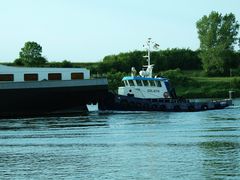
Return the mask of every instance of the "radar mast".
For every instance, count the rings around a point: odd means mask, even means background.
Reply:
[[[140,75],[145,77],[149,77],[152,78],[152,72],[154,64],[151,64],[151,50],[152,48],[157,50],[159,46],[160,45],[152,41],[152,38],[148,38],[148,39],[145,45],[142,46],[145,47],[147,50],[147,55],[143,56],[143,57],[147,58],[147,60],[148,64],[142,67],[147,67],[146,71],[140,71]]]

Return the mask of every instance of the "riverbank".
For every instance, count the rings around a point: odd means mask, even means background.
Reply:
[[[181,85],[179,84],[175,86],[178,96],[182,96],[188,98],[228,98],[229,96],[229,92],[230,90],[234,91],[234,97],[240,97],[240,77],[192,77],[190,78],[194,81],[191,84],[191,82],[186,85],[188,86]]]

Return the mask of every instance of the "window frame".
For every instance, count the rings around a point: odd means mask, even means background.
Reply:
[[[142,80],[143,82],[144,87],[145,86],[149,86],[148,80]]]
[[[48,73],[48,80],[62,80],[62,73]],[[51,78],[49,78],[50,76]],[[59,76],[60,78],[58,78]],[[53,76],[51,77],[51,76]],[[53,78],[52,77],[53,77]]]
[[[38,81],[39,80],[39,74],[36,73],[26,73],[26,74],[24,74],[24,81]],[[36,77],[36,78],[32,78],[32,77]],[[29,77],[31,77],[30,79]],[[31,77],[31,76],[33,76]]]
[[[136,82],[137,86],[143,86],[142,80],[136,80]]]
[[[161,81],[155,81],[156,86],[158,87],[162,87]]]
[[[0,74],[0,82],[4,82],[9,81],[10,82],[14,81],[14,74]]]
[[[84,73],[82,72],[72,72],[71,75],[71,80],[83,80],[84,78]],[[79,77],[79,74],[81,78],[77,78]]]
[[[128,80],[129,87],[130,86],[135,86],[134,81],[135,80]]]
[[[154,80],[148,80],[150,88],[151,87],[155,87],[156,86]]]

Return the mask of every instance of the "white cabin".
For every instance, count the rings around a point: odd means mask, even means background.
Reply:
[[[34,81],[55,80],[73,80],[86,79],[90,79],[90,71],[85,68],[49,68],[29,67],[14,67],[2,65],[0,65],[0,83],[3,82],[15,82]]]
[[[148,78],[137,76],[138,77],[127,76],[129,77],[124,77],[122,81],[124,82],[124,87],[119,87],[118,89],[118,93],[119,95],[130,96],[138,98],[152,98],[150,99],[159,98],[170,98],[169,93],[169,84],[168,79],[164,78]]]
[[[133,67],[132,66],[131,72],[131,76],[124,77],[122,80],[124,83],[124,87],[119,87],[118,89],[118,93],[119,95],[128,96],[139,98],[148,98],[152,99],[163,98],[171,98],[177,95],[175,93],[175,90],[173,94],[171,89],[170,88],[169,82],[167,78],[157,77],[152,77],[153,73],[152,73],[154,65],[150,63],[150,59],[151,47],[153,44],[153,47],[158,47],[159,45],[151,41],[151,37],[150,39],[149,37],[145,47],[147,48],[148,53],[145,57],[147,58],[148,65],[142,66],[147,70],[141,70],[139,73],[140,76],[135,76],[136,72],[137,72],[135,68]]]

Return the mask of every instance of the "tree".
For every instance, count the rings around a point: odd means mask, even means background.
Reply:
[[[32,66],[40,66],[44,65],[47,61],[41,54],[42,54],[42,48],[38,43],[34,42],[26,42],[23,48],[21,48],[21,50],[19,54],[19,58],[14,61],[16,62],[13,62],[17,65]]]
[[[203,68],[208,75],[217,75],[226,73],[231,67],[234,63],[229,62],[229,54],[231,57],[234,53],[234,45],[238,43],[239,41],[238,35],[239,25],[235,17],[232,13],[224,15],[224,16],[220,13],[212,11],[209,16],[203,16],[196,24],[198,31],[198,35],[200,42],[200,57],[202,60]]]
[[[63,64],[61,66],[65,68],[68,68],[73,67],[72,63],[70,61],[64,60],[64,62],[63,60],[61,64]]]

